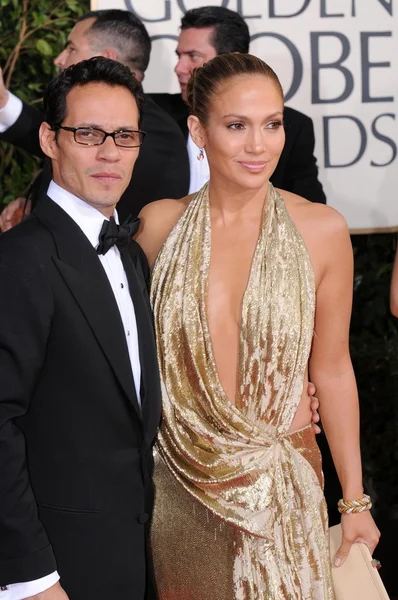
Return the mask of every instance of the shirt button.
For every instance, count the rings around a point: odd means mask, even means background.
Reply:
[[[130,332],[131,331],[127,330],[127,336],[130,336]]]
[[[140,524],[144,524],[148,521],[149,517],[148,513],[143,513],[139,515],[137,520]]]
[[[120,286],[123,290],[124,287],[124,284],[122,283],[121,282]]]

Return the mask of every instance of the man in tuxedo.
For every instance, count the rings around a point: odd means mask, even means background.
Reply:
[[[117,599],[152,600],[155,596],[146,546],[147,527],[152,508],[152,446],[160,418],[161,397],[153,327],[147,288],[148,265],[142,251],[131,238],[138,226],[138,219],[131,219],[120,227],[115,207],[129,182],[144,136],[140,129],[140,112],[144,101],[142,89],[127,67],[100,56],[68,67],[49,85],[45,100],[46,114],[40,129],[40,147],[51,160],[53,178],[46,193],[28,218],[0,238],[0,597],[45,600],[102,600]]]
[[[142,128],[146,133],[145,143],[136,164],[131,182],[120,200],[119,211],[122,220],[131,213],[137,215],[143,206],[149,202],[167,197],[172,198],[179,198],[187,193],[189,182],[189,166],[185,140],[174,120],[161,109],[150,97],[146,95],[143,111]],[[151,43],[148,33],[143,23],[128,10],[107,10],[91,11],[79,19],[69,34],[66,47],[54,61],[56,66],[61,70],[79,61],[99,55],[116,60],[129,67],[139,81],[142,81],[149,62]],[[22,102],[6,90],[0,76],[0,138],[18,146],[38,156],[42,155],[37,132],[44,117],[40,111]],[[23,208],[25,203],[24,199],[19,199],[6,208],[0,220],[0,227],[4,230],[10,227],[16,210]],[[47,190],[51,174],[47,163],[44,175],[34,188],[40,192]]]
[[[190,165],[190,192],[197,191],[209,177],[208,159],[197,161],[198,150],[188,134],[187,121],[189,110],[186,101],[186,89],[192,70],[219,54],[230,52],[248,53],[249,49],[250,37],[246,21],[237,13],[224,7],[214,6],[207,6],[186,11],[181,21],[181,30],[176,51],[178,59],[175,69],[181,89],[181,94],[151,94],[153,99],[176,120],[187,142]],[[276,169],[271,178],[274,186],[296,193],[314,202],[326,203],[326,198],[318,178],[318,170],[314,153],[315,140],[312,120],[307,115],[285,106],[284,121],[286,136],[285,146]]]

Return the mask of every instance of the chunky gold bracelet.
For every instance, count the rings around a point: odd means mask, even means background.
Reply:
[[[362,498],[355,500],[348,500],[340,499],[338,502],[338,511],[343,514],[360,513],[371,509],[372,505],[371,499],[369,495],[364,494]]]

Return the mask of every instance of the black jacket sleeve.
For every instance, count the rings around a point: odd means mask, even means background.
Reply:
[[[16,122],[2,134],[0,134],[0,139],[15,145],[32,154],[40,157],[44,156],[41,150],[39,142],[39,130],[44,118],[43,114],[35,108],[24,103],[22,111]]]
[[[151,275],[148,262],[145,254],[140,245],[134,240],[133,240],[130,247],[130,255],[132,258],[136,268],[142,275],[145,282],[148,293],[150,288],[150,279]]]
[[[282,188],[297,194],[313,202],[326,203],[326,197],[324,193],[322,185],[318,178],[318,171],[317,162],[314,154],[315,140],[314,129],[312,119],[306,115],[290,108],[285,108],[285,117],[286,137],[284,175],[285,185],[278,185]]]
[[[35,498],[31,488],[27,464],[24,434],[18,425],[18,419],[27,413],[45,356],[53,308],[52,293],[39,261],[34,261],[29,255],[33,253],[27,248],[22,250],[11,231],[0,236],[0,585],[29,581],[42,577],[57,569],[51,545],[43,526],[39,519]]]

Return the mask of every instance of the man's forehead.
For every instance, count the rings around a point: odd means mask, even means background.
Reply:
[[[81,39],[86,36],[87,33],[96,20],[96,18],[91,17],[77,23],[73,27],[68,36],[68,41],[73,42]]]
[[[78,121],[81,124],[93,126],[96,123],[108,123],[113,120],[113,117],[120,118],[124,121],[136,121],[138,113],[137,105],[133,96],[129,90],[121,86],[111,86],[101,82],[91,82],[81,86],[76,86],[70,90],[66,97],[66,116]],[[110,107],[115,107],[115,111],[110,111]]]
[[[208,27],[206,28],[190,28],[182,30],[179,37],[178,44],[178,50],[181,52],[190,52],[194,50],[199,48],[210,47],[214,50],[213,39],[214,31],[214,27]]]

